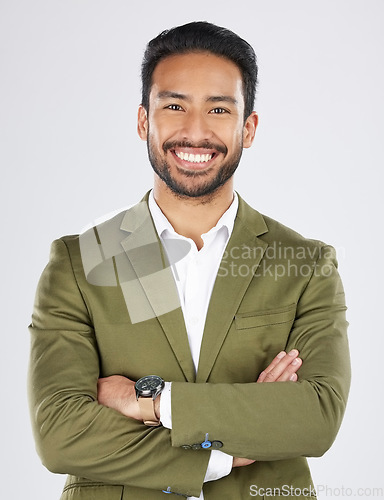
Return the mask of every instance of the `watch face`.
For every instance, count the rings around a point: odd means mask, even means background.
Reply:
[[[136,383],[136,389],[140,394],[142,396],[150,396],[154,395],[160,391],[164,386],[164,382],[162,378],[158,376],[154,375],[149,375],[139,379]]]

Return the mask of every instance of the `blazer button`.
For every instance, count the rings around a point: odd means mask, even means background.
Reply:
[[[186,445],[181,445],[181,448],[184,449],[191,449],[191,445],[185,444]]]
[[[191,448],[194,450],[202,449],[201,448],[201,444],[197,443],[192,445],[191,444]]]
[[[201,442],[201,447],[205,449],[207,449],[211,447],[212,445],[211,441],[207,440],[205,440],[202,444]]]
[[[219,449],[223,447],[223,443],[220,441],[212,441],[212,449]]]

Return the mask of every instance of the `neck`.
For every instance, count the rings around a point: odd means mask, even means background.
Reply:
[[[159,179],[155,178],[153,193],[156,202],[177,233],[194,241],[199,251],[203,247],[203,242],[201,235],[207,232],[216,225],[218,221],[231,204],[233,200],[233,180],[232,178],[219,188],[216,192],[206,196],[196,198],[182,197],[174,193]]]

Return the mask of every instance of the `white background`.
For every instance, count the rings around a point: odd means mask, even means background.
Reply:
[[[75,233],[101,215],[137,201],[152,184],[152,172],[147,160],[146,147],[136,135],[136,112],[140,97],[140,63],[146,42],[164,29],[194,20],[208,20],[234,30],[253,45],[259,57],[260,81],[256,107],[261,119],[254,146],[245,152],[236,177],[236,188],[252,206],[304,234],[333,244],[337,249],[349,306],[350,338],[353,366],[353,384],[345,420],[334,446],[323,458],[310,460],[315,484],[328,488],[319,498],[348,498],[360,488],[384,488],[382,403],[383,301],[383,271],[382,196],[384,89],[383,57],[384,37],[382,0],[242,0],[148,1],[108,0],[0,0],[1,197],[2,254],[1,305],[2,314],[1,367],[2,376],[1,445],[2,499],[58,500],[65,477],[52,475],[42,466],[33,448],[26,397],[26,377],[29,343],[27,331],[37,280],[47,261],[51,241],[61,235]]]

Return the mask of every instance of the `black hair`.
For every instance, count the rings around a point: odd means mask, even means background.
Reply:
[[[152,82],[152,76],[157,64],[168,56],[193,52],[209,52],[228,59],[237,65],[241,72],[243,81],[243,90],[245,106],[244,113],[245,120],[252,113],[253,109],[256,91],[258,70],[256,56],[254,51],[250,44],[228,29],[203,21],[193,22],[164,31],[148,43],[144,55],[141,74],[142,80],[142,105],[147,111],[149,107],[149,98]]]

